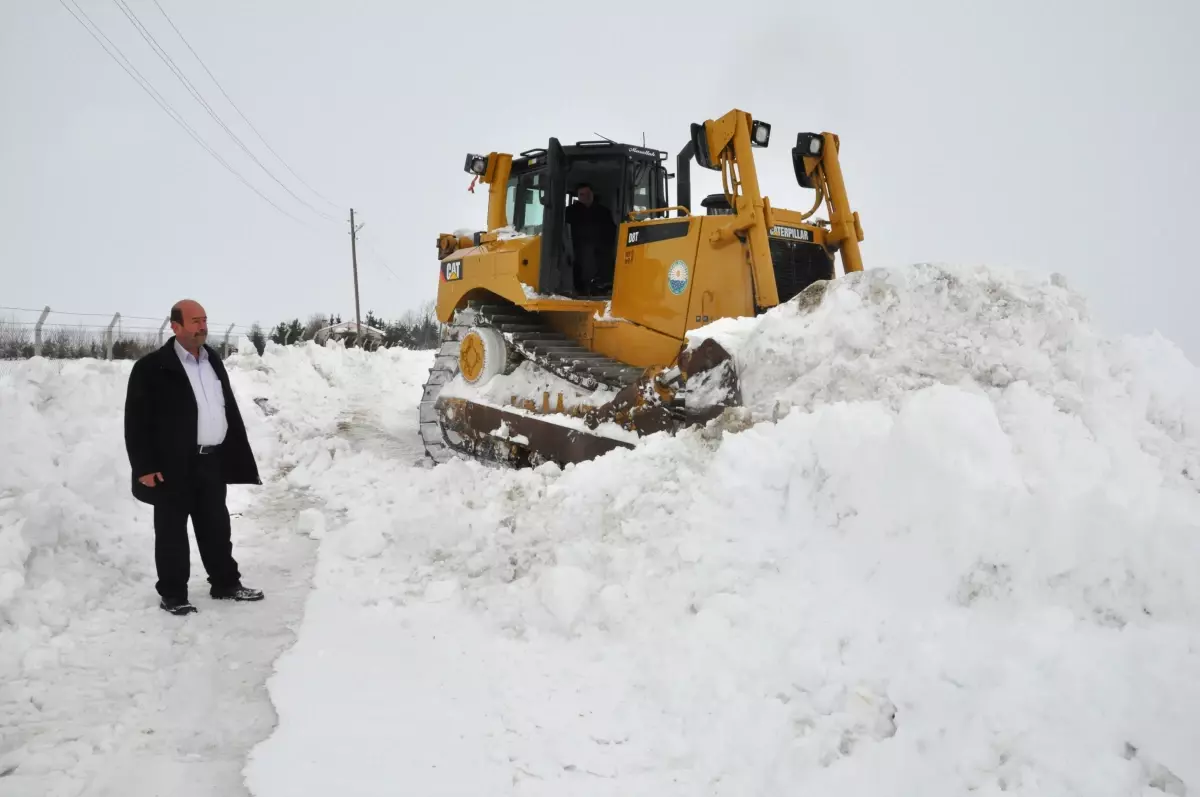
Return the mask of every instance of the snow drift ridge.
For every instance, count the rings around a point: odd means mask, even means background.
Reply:
[[[1200,682],[1200,496],[1197,492],[1200,391],[1196,369],[1159,337],[1110,341],[1090,328],[1082,303],[1061,284],[994,270],[919,266],[854,274],[827,285],[820,303],[791,302],[758,318],[720,322],[706,329],[735,355],[752,420],[654,439],[578,466],[503,473],[461,461],[421,471],[345,448],[296,468],[343,518],[324,536],[309,620],[272,690],[288,697],[279,734],[257,749],[247,774],[260,795],[336,787],[341,772],[356,771],[381,795],[398,779],[422,790],[613,794],[960,794],[964,791],[1114,795],[1200,783]],[[456,721],[422,726],[420,734],[364,723],[354,725],[323,694],[373,705],[382,717],[419,705]],[[474,770],[421,766],[430,760],[481,762]],[[332,752],[320,728],[333,724],[346,734]],[[403,733],[409,758],[391,755],[393,733]],[[346,617],[359,617],[369,634],[346,634]],[[360,674],[353,661],[371,661],[374,677]]]
[[[712,336],[734,354],[741,374],[745,401],[759,417],[782,417],[794,406],[806,410],[838,401],[881,400],[894,410],[903,396],[933,384],[956,385],[998,399],[1010,385],[1049,397],[1059,411],[1076,415],[1090,426],[1103,426],[1106,421],[1146,423],[1195,454],[1200,431],[1200,376],[1179,349],[1161,337],[1106,339],[1091,326],[1083,299],[1067,288],[1063,277],[1038,278],[1013,270],[921,264],[907,268],[866,270],[816,285],[799,297],[755,319],[724,319],[690,334],[692,345]],[[1151,442],[1151,433],[1141,437],[1161,455],[1169,451]]]

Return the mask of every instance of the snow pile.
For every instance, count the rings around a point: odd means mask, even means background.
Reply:
[[[133,499],[123,437],[123,407],[131,361],[33,359],[0,363],[0,774],[0,794],[132,793],[139,781],[167,790],[199,775],[194,764],[185,778],[186,760],[206,760],[202,781],[219,793],[238,783],[238,754],[268,731],[273,716],[259,691],[270,662],[286,644],[286,623],[300,607],[278,594],[275,574],[301,562],[310,553],[292,549],[254,504],[252,488],[237,486],[229,491],[236,554],[247,578],[275,599],[270,612],[236,610],[209,602],[198,552],[192,544],[192,598],[202,611],[188,626],[157,610],[152,510]],[[277,440],[235,375],[234,384],[264,476],[271,476]]]
[[[156,608],[152,509],[132,499],[123,436],[123,406],[131,362],[31,360],[0,363],[0,795],[49,795],[175,793],[238,794],[243,755],[269,732],[276,718],[262,688],[274,659],[292,640],[291,627],[300,620],[315,546],[327,527],[326,515],[307,490],[306,463],[356,446],[414,462],[421,455],[412,424],[430,352],[345,350],[340,344],[281,347],[269,342],[261,358],[245,337],[226,363],[265,485],[229,487],[235,554],[247,583],[266,590],[264,603],[230,605],[209,600],[203,567],[192,541],[191,596],[201,613],[184,618],[170,617]],[[402,375],[381,385],[389,370]]]
[[[0,671],[19,672],[59,658],[53,646],[42,646],[77,618],[92,610],[117,588],[133,587],[154,594],[153,537],[150,509],[132,499],[123,434],[123,407],[131,361],[37,359],[5,363],[0,371],[0,529],[0,611],[5,622],[0,629]],[[274,452],[273,437],[254,413],[243,407],[248,434],[266,468]],[[236,504],[244,491],[233,487],[231,500]]]
[[[859,272],[814,287],[792,301],[756,318],[724,319],[688,334],[693,346],[709,336],[737,355],[745,402],[761,414],[784,414],[792,405],[808,409],[830,402],[879,399],[896,408],[899,397],[935,383],[1003,389],[1019,381],[1054,400],[1061,410],[1086,417],[1115,411],[1132,417],[1149,413],[1154,421],[1177,426],[1180,421],[1200,422],[1196,370],[1177,348],[1159,337],[1109,340],[1089,325],[1084,304],[1057,275],[1048,279],[1000,269],[921,265],[903,269],[881,269]]]
[[[317,576],[298,644],[279,661],[270,689],[282,723],[253,753],[245,774],[255,795],[392,794],[398,782],[414,793],[605,794],[852,794],[1075,793],[1115,796],[1200,789],[1200,491],[1200,380],[1194,367],[1162,339],[1106,341],[1087,323],[1081,303],[1063,287],[995,271],[917,267],[856,275],[832,285],[816,307],[784,306],[756,320],[721,323],[707,329],[733,352],[755,420],[646,441],[580,466],[512,473],[458,461],[429,469],[334,440],[295,467],[324,508]],[[382,359],[360,366],[381,382],[418,381]],[[279,398],[282,424],[298,410]],[[383,390],[380,409],[399,400]]]
[[[0,368],[0,794],[237,793],[246,748],[245,785],[256,796],[323,794],[715,794],[1189,794],[1200,782],[1200,373],[1160,337],[1108,340],[1089,325],[1083,306],[1063,285],[993,270],[920,267],[854,274],[757,319],[721,322],[705,329],[732,352],[750,410],[675,438],[656,436],[581,466],[509,472],[457,460],[434,468],[421,460],[416,410],[433,353],[268,344],[261,357],[246,344],[226,362],[267,484],[230,490],[236,552],[250,583],[266,588],[267,602],[229,607],[206,601],[194,546],[193,586],[201,614],[175,619],[155,609],[150,510],[131,499],[120,424],[129,363],[25,361]],[[305,599],[298,637],[268,680],[278,726],[259,688]],[[307,553],[317,547],[309,595]]]
[[[54,654],[30,647],[34,636],[48,637],[68,623],[72,614],[108,590],[110,585],[81,576],[84,565],[93,563],[92,549],[101,545],[120,551],[125,533],[113,519],[114,512],[96,512],[97,506],[111,506],[113,494],[129,496],[128,475],[113,471],[101,445],[121,440],[121,413],[99,415],[84,409],[90,406],[122,406],[125,384],[108,376],[118,366],[92,361],[58,363],[40,358],[27,364],[5,363],[0,373],[0,416],[3,420],[3,433],[0,437],[0,609],[10,621],[0,631],[0,669],[7,673],[20,672],[22,652],[30,660]],[[125,568],[118,557],[111,572],[119,576]],[[49,560],[33,556],[34,551],[47,553]]]

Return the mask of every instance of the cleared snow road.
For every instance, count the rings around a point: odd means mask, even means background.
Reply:
[[[171,618],[147,603],[146,582],[122,586],[93,609],[91,618],[78,622],[59,644],[67,649],[55,670],[30,673],[41,682],[40,712],[22,712],[29,720],[14,727],[16,742],[24,748],[23,759],[7,783],[0,781],[0,794],[78,794],[99,797],[246,795],[241,773],[246,751],[269,733],[277,720],[264,687],[274,659],[294,641],[293,628],[301,617],[311,571],[314,543],[290,531],[299,503],[277,489],[232,521],[237,554],[247,581],[263,588],[268,596],[262,603],[234,605],[208,600],[198,559],[193,566],[193,601],[201,611],[187,618]]]

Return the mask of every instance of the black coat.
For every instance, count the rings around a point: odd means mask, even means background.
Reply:
[[[582,245],[606,248],[615,243],[617,228],[608,209],[596,202],[589,207],[579,202],[575,202],[568,206],[565,212],[566,222],[570,225],[573,242]]]
[[[124,416],[125,443],[132,471],[132,491],[135,498],[149,505],[170,497],[176,492],[175,487],[187,484],[191,460],[196,451],[198,411],[191,384],[175,350],[175,338],[171,337],[163,347],[142,357],[134,364],[129,378]],[[223,443],[217,453],[208,456],[219,456],[226,484],[262,484],[241,415],[231,389],[227,372],[213,348],[205,346],[209,354],[209,360],[223,388],[228,429]],[[159,472],[163,474],[163,482],[148,488],[137,480],[140,476]]]

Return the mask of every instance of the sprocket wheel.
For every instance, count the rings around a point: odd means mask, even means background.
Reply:
[[[506,369],[511,354],[503,334],[492,326],[474,326],[461,338],[458,355],[460,372],[464,381],[473,386],[485,384],[493,377],[503,373]]]

